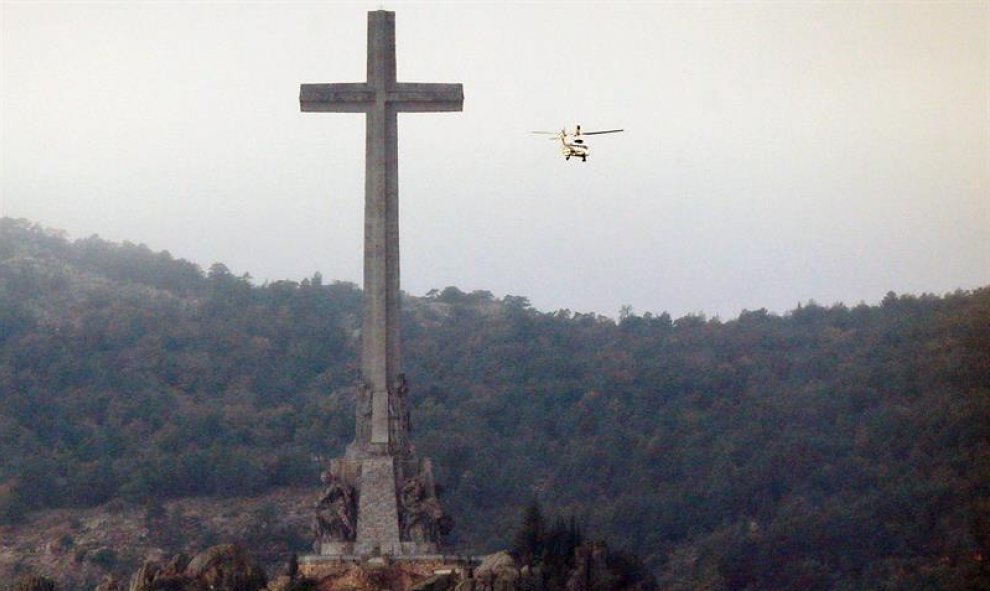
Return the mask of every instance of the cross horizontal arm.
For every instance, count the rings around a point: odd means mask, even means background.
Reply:
[[[463,88],[461,84],[427,83],[399,83],[387,93],[387,100],[396,111],[411,112],[461,111],[463,107]]]
[[[326,83],[324,84],[302,84],[300,88],[300,106],[302,112],[367,112],[375,100],[375,88],[365,83]]]

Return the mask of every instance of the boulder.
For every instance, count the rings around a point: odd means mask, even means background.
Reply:
[[[520,578],[520,571],[513,557],[505,550],[483,557],[481,564],[475,571],[475,576],[481,588],[486,591],[515,591],[519,588]]]
[[[475,577],[509,578],[513,580],[519,576],[519,572],[515,560],[508,552],[503,550],[483,557],[480,565],[475,572]]]
[[[157,562],[147,561],[133,574],[129,582],[128,591],[152,591],[154,581],[161,569]]]
[[[131,578],[127,591],[262,591],[267,583],[265,573],[249,555],[241,549],[232,545],[213,546],[190,560],[185,554],[178,554],[163,566],[153,561],[146,562]]]
[[[194,557],[185,569],[185,577],[210,589],[218,591],[258,591],[266,588],[267,580],[264,570],[242,549],[236,545],[227,544],[212,547]]]
[[[93,591],[126,591],[121,582],[115,576],[108,575],[104,580],[95,587]]]
[[[455,582],[451,574],[436,574],[412,586],[409,591],[448,591],[454,586]]]
[[[190,562],[189,558],[186,554],[179,552],[181,553],[175,555],[165,566],[163,570],[163,575],[174,576],[179,576],[184,573]]]

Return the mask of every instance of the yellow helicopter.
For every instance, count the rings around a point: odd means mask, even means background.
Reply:
[[[533,131],[532,133],[537,134],[552,135],[551,140],[559,140],[561,143],[561,152],[567,161],[573,156],[579,158],[585,163],[590,152],[590,148],[583,138],[585,136],[623,132],[625,129],[619,129],[592,131],[582,131],[580,125],[577,125],[574,131],[570,132],[563,128],[560,132],[540,131]]]

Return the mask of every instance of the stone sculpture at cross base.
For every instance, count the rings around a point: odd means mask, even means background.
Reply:
[[[354,498],[354,487],[341,481],[332,471],[328,470],[321,475],[322,482],[326,485],[320,499],[315,505],[316,515],[314,522],[314,532],[317,543],[316,551],[320,551],[322,544],[327,543],[345,543],[353,540],[355,536],[356,508]]]
[[[343,457],[331,460],[329,468],[321,476],[324,488],[315,506],[314,534],[316,539],[313,550],[318,554],[328,556],[366,556],[370,555],[417,556],[438,554],[440,541],[452,529],[452,519],[442,511],[436,493],[430,460],[417,458],[410,445],[405,454],[376,453],[354,441]]]
[[[300,87],[301,111],[366,113],[366,174],[364,268],[364,312],[361,355],[361,381],[355,388],[355,437],[343,456],[332,460],[322,479],[325,487],[315,507],[315,556],[300,557],[300,570],[312,575],[320,564],[332,570],[340,566],[331,559],[356,559],[379,556],[399,559],[437,555],[441,540],[453,523],[440,507],[429,460],[418,458],[409,437],[408,384],[401,370],[399,310],[399,251],[397,143],[397,116],[398,112],[460,111],[464,99],[461,84],[401,83],[396,81],[394,13],[385,11],[368,12],[367,82],[355,83],[305,84]]]

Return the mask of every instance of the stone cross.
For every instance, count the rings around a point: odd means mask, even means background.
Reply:
[[[463,93],[462,84],[402,83],[396,82],[395,35],[394,12],[374,11],[368,13],[367,82],[354,83],[302,84],[300,94],[301,111],[366,113],[366,149],[364,271],[364,311],[361,364],[364,386],[370,392],[371,412],[370,442],[359,442],[381,453],[393,453],[396,435],[392,426],[402,419],[392,414],[404,412],[397,391],[402,383],[400,360],[400,320],[397,140],[397,113],[402,112],[462,111]]]

